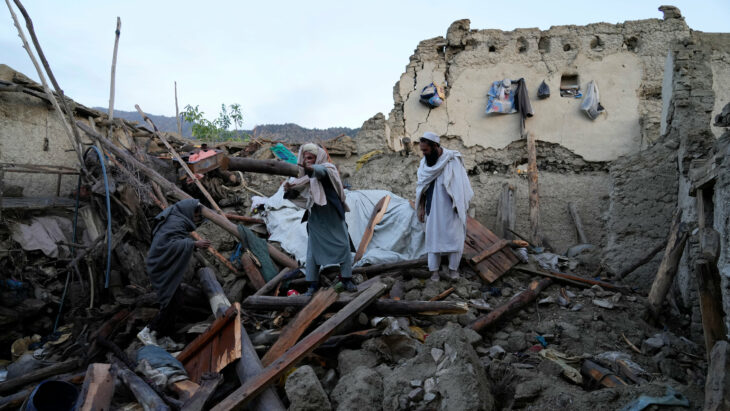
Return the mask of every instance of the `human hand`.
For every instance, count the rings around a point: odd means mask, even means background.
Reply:
[[[417,214],[418,216],[418,220],[422,223],[426,222],[425,221],[425,208],[423,207],[419,207],[418,210]]]
[[[201,249],[206,249],[210,247],[211,246],[211,242],[208,240],[198,240],[200,241],[195,241],[194,244],[195,247]]]

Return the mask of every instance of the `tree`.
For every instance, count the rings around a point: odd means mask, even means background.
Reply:
[[[223,103],[218,118],[212,121],[206,119],[203,112],[196,106],[187,105],[180,114],[185,121],[192,124],[192,136],[202,141],[214,142],[225,141],[236,141],[247,142],[250,138],[249,134],[238,132],[243,123],[243,117],[240,104],[232,104],[228,107]],[[233,124],[234,130],[229,130]]]

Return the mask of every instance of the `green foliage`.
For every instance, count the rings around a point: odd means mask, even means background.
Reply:
[[[192,136],[202,141],[210,142],[233,141],[248,142],[251,136],[239,130],[243,123],[243,118],[240,104],[232,104],[229,106],[222,104],[218,118],[211,121],[205,118],[204,112],[200,111],[199,106],[195,106],[187,105],[181,113],[183,120],[192,124]],[[234,130],[230,130],[231,126],[234,126]]]

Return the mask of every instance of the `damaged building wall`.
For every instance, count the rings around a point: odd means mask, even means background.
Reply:
[[[518,116],[485,114],[486,95],[492,81],[525,77],[536,115],[527,121],[527,128],[541,140],[560,144],[591,161],[607,161],[638,151],[657,139],[661,114],[661,87],[668,44],[689,34],[689,29],[682,18],[631,21],[616,25],[601,23],[584,26],[557,26],[545,31],[534,29],[520,29],[509,32],[494,30],[469,30],[469,20],[459,20],[450,27],[446,38],[440,37],[421,41],[394,90],[395,106],[389,118],[389,125],[394,134],[415,139],[427,130],[442,135],[459,136],[467,147],[503,148],[520,137]],[[560,97],[558,93],[562,75],[577,75],[582,89],[589,80],[595,80],[600,88],[601,103],[609,113],[592,122],[579,110],[580,100],[572,97]],[[446,85],[447,97],[442,107],[430,109],[419,102],[420,89],[432,82]],[[537,87],[543,79],[551,88],[551,97],[545,100],[536,100]]]

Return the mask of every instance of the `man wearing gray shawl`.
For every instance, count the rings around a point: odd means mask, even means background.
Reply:
[[[463,252],[466,230],[467,211],[473,194],[461,154],[457,151],[449,150],[440,146],[439,136],[431,132],[426,132],[420,140],[419,146],[424,156],[421,160],[417,174],[418,178],[417,183],[416,201],[419,220],[425,223],[426,250],[428,254],[428,266],[432,273],[431,280],[439,281],[439,268],[442,255],[448,255],[449,263],[449,277],[454,281],[459,275],[458,269]]]
[[[189,235],[202,221],[201,207],[199,201],[195,199],[185,199],[165,209],[154,218],[153,239],[147,257],[146,266],[150,281],[157,293],[160,310],[149,325],[139,332],[137,336],[145,345],[157,345],[157,337],[169,334],[174,326],[177,312],[182,306],[182,294],[179,290],[179,286],[187,269],[195,248],[205,249],[211,245],[208,240],[194,241]]]
[[[292,178],[285,183],[285,197],[306,210],[302,222],[307,222],[308,240],[305,274],[309,287],[306,295],[312,295],[319,287],[320,266],[325,270],[339,266],[342,285],[346,291],[356,291],[357,287],[352,281],[352,258],[349,235],[345,218],[345,212],[349,211],[346,201],[344,189],[336,166],[332,164],[326,151],[313,143],[309,143],[300,147],[298,159],[300,169],[298,178]]]

